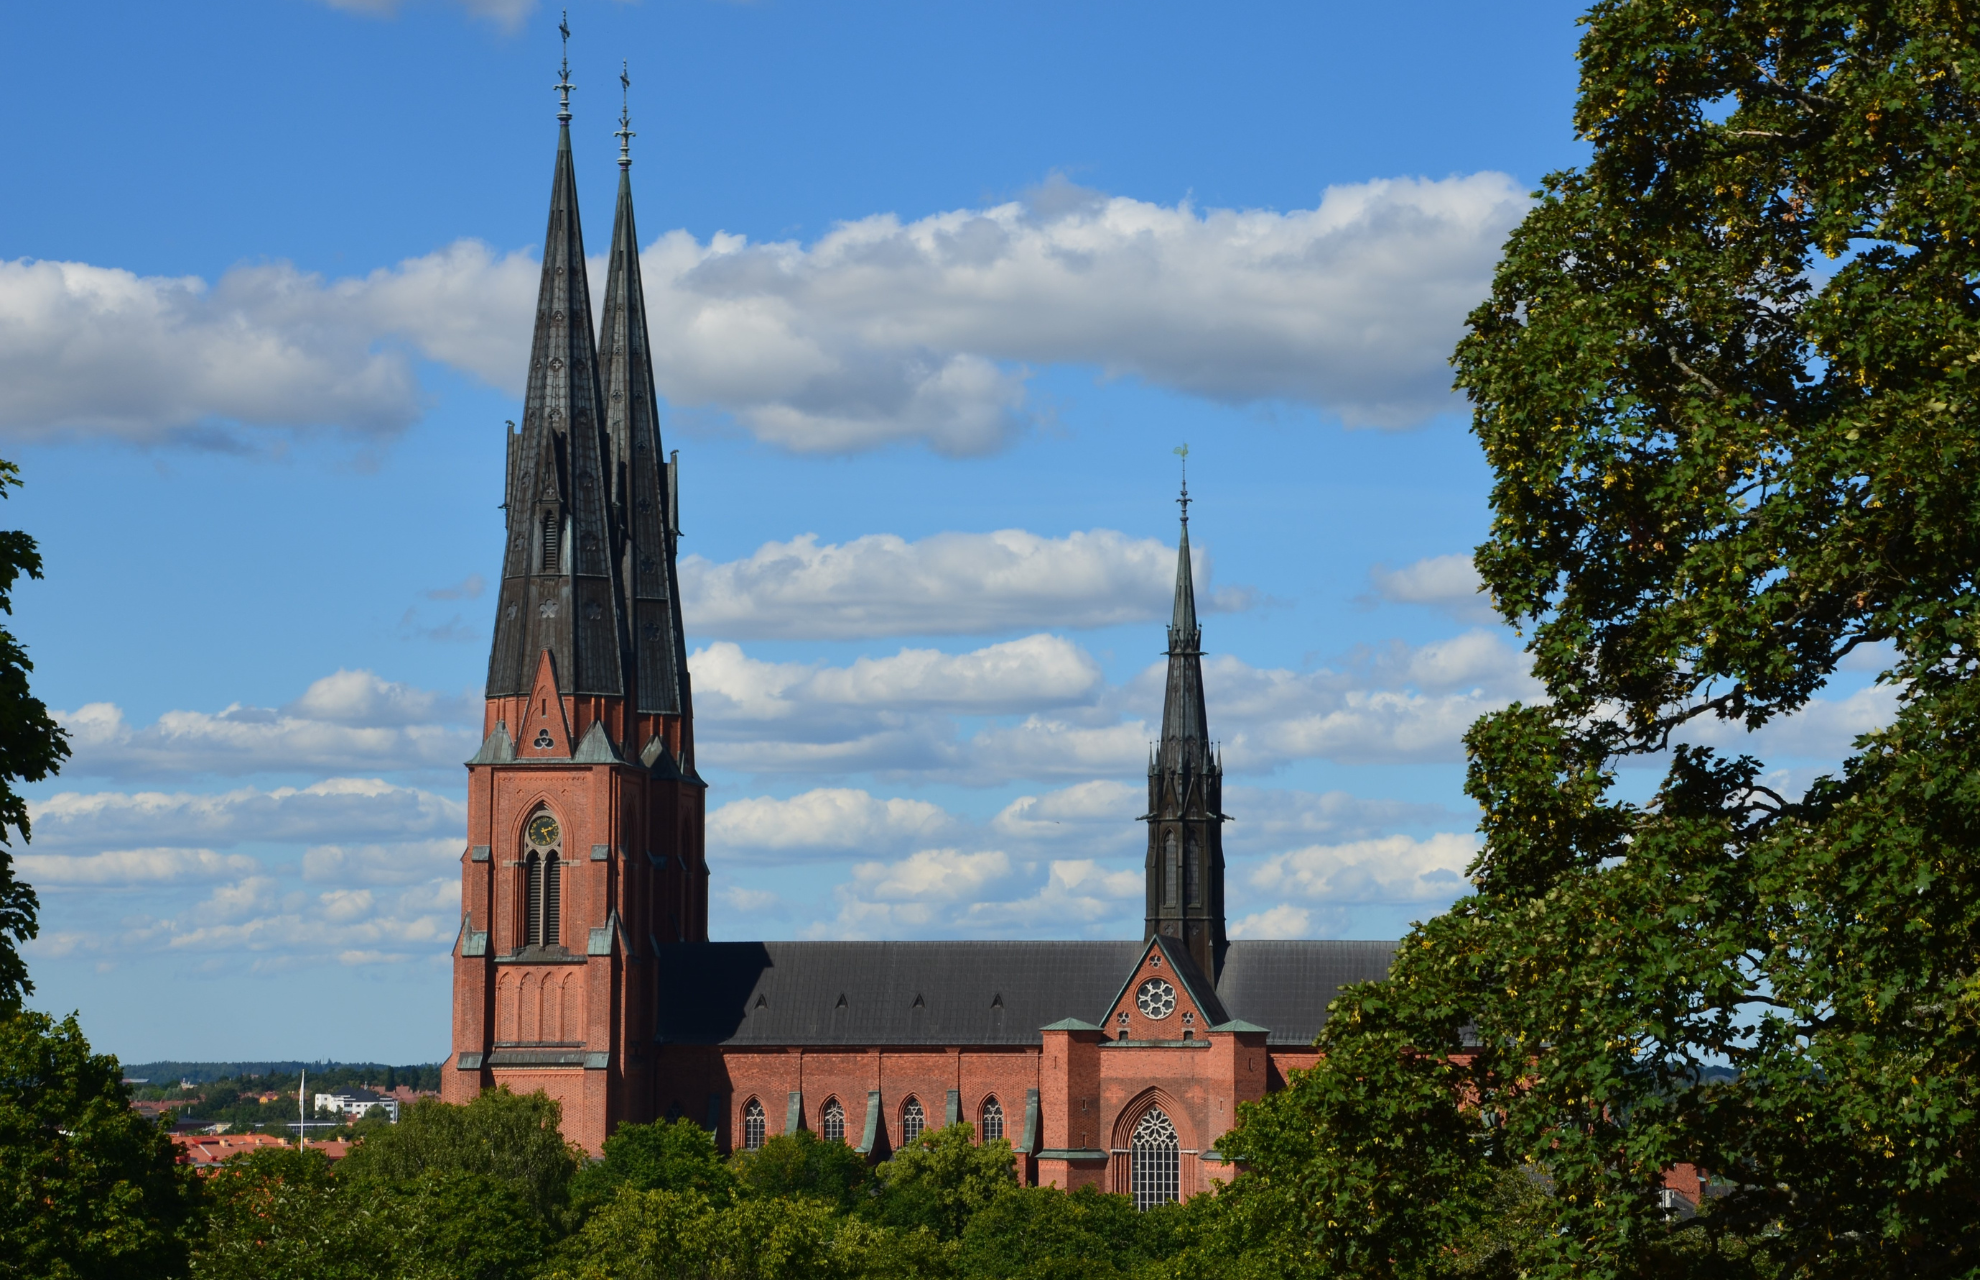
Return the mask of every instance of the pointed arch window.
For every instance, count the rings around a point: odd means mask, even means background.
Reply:
[[[903,1145],[912,1144],[921,1136],[926,1124],[925,1112],[917,1098],[910,1097],[904,1105],[901,1126]]]
[[[528,847],[523,860],[524,884],[524,943],[531,946],[560,944],[561,938],[561,827],[555,817],[545,810],[538,810],[525,825],[525,839]]]
[[[1180,874],[1180,854],[1177,835],[1172,829],[1165,837],[1163,864],[1162,902],[1166,906],[1177,906]]]
[[[988,1142],[1004,1138],[1004,1113],[1000,1102],[994,1095],[985,1099],[981,1110],[980,1129],[981,1141]]]
[[[752,1097],[745,1105],[743,1112],[743,1145],[746,1150],[756,1150],[761,1148],[765,1142],[766,1124],[765,1110],[757,1099]]]
[[[820,1131],[822,1139],[829,1142],[843,1143],[845,1139],[845,1112],[841,1103],[834,1097],[825,1102],[821,1115]]]
[[[1131,1187],[1136,1209],[1143,1210],[1179,1200],[1180,1149],[1179,1138],[1173,1123],[1159,1107],[1152,1107],[1135,1126],[1130,1143]]]
[[[1184,905],[1195,907],[1203,905],[1198,841],[1192,831],[1185,840],[1183,871]]]

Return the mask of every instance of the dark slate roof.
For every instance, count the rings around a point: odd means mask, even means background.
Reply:
[[[788,1045],[1038,1044],[1042,1026],[1070,1017],[1088,1021],[1102,1018],[1145,944],[1125,941],[961,941],[953,942],[745,942],[665,944],[657,950],[661,974],[657,1040],[668,1043],[762,1046]],[[1216,992],[1229,1016],[1269,1028],[1271,1044],[1311,1043],[1340,985],[1385,977],[1396,944],[1386,942],[1242,941],[1230,943]]]

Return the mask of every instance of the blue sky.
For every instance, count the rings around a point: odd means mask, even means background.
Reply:
[[[682,451],[683,563],[720,937],[1134,936],[1139,926],[1139,760],[1159,715],[1161,626],[1174,557],[1176,445],[1188,442],[1213,730],[1227,745],[1232,924],[1244,936],[1389,937],[1448,903],[1474,846],[1458,739],[1472,716],[1532,692],[1516,638],[1484,613],[1465,557],[1486,530],[1489,477],[1448,386],[1447,353],[1537,179],[1583,154],[1570,129],[1576,13],[1572,5],[730,4],[695,0],[573,7],[574,138],[591,252],[609,236],[620,59],[633,77],[634,180],[671,446]],[[3,57],[17,103],[0,231],[0,444],[27,478],[4,515],[42,540],[49,577],[20,591],[15,622],[78,748],[63,777],[33,790],[37,837],[20,866],[42,893],[43,938],[28,949],[41,1008],[80,1011],[93,1041],[128,1058],[318,1057],[429,1060],[444,1054],[464,796],[497,567],[502,423],[516,407],[555,137],[556,11],[527,1],[49,6],[16,14]],[[1805,774],[1889,705],[1850,685],[1779,733],[1774,755]]]

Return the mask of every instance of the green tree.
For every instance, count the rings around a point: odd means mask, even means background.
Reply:
[[[826,1142],[806,1129],[769,1138],[758,1149],[734,1152],[729,1161],[739,1190],[746,1196],[759,1198],[804,1197],[824,1202],[838,1212],[847,1212],[863,1202],[868,1193],[869,1171],[862,1155],[842,1142]]]
[[[1052,1187],[1012,1187],[974,1215],[962,1232],[958,1263],[958,1274],[977,1280],[1075,1280],[1126,1275],[1151,1260],[1145,1250],[1142,1218],[1128,1197],[1101,1193],[1089,1186],[1067,1193]]]
[[[213,1280],[418,1280],[517,1280],[535,1273],[552,1241],[547,1225],[514,1183],[477,1173],[428,1170],[404,1182],[332,1178],[328,1163],[318,1152],[262,1148],[230,1159],[210,1177],[214,1206],[210,1227],[194,1259],[194,1275]]]
[[[205,1180],[213,1202],[209,1224],[193,1260],[193,1274],[203,1280],[373,1280],[390,1248],[381,1238],[382,1226],[366,1205],[350,1206],[330,1176],[329,1163],[319,1152],[264,1147],[231,1158]]]
[[[1015,1186],[1014,1157],[1010,1144],[1002,1139],[977,1145],[972,1125],[960,1123],[938,1130],[926,1130],[914,1141],[874,1169],[876,1195],[861,1209],[880,1223],[902,1228],[925,1227],[947,1240],[959,1239],[969,1220],[1003,1191]]]
[[[621,1124],[604,1143],[602,1158],[581,1169],[572,1184],[571,1198],[583,1208],[609,1201],[622,1185],[643,1191],[694,1191],[713,1201],[724,1201],[731,1195],[736,1181],[721,1157],[712,1134],[686,1118],[643,1124]]]
[[[944,1280],[953,1273],[953,1248],[925,1230],[899,1231],[844,1216],[824,1199],[809,1195],[747,1197],[717,1206],[696,1192],[641,1191],[625,1186],[560,1248],[557,1265],[546,1274],[554,1280]]]
[[[18,951],[19,945],[37,936],[38,899],[30,885],[16,878],[8,831],[16,831],[24,844],[31,838],[30,817],[25,799],[15,789],[16,784],[39,782],[54,774],[70,753],[65,732],[55,722],[42,701],[30,694],[28,676],[34,666],[11,631],[0,627],[0,1018],[14,1013],[34,988]],[[35,541],[22,531],[0,531],[0,611],[12,615],[12,593],[21,576],[40,579],[43,564]],[[18,465],[0,459],[0,499],[20,483]]]
[[[554,1232],[518,1183],[483,1173],[433,1170],[406,1182],[353,1184],[373,1220],[383,1224],[382,1237],[389,1242],[398,1277],[410,1280],[519,1280],[536,1273],[554,1240]]]
[[[133,1111],[116,1058],[92,1053],[73,1015],[59,1024],[41,1013],[22,1011],[0,1020],[0,1280],[59,1277],[81,1280],[149,1280],[186,1274],[189,1244],[199,1229],[200,1193],[191,1169],[177,1165],[176,1147],[165,1133]]]
[[[580,1163],[580,1154],[560,1136],[560,1104],[540,1092],[521,1096],[499,1087],[462,1106],[425,1099],[404,1110],[400,1123],[372,1133],[346,1156],[337,1173],[340,1180],[406,1185],[427,1173],[456,1173],[484,1175],[513,1186],[539,1216],[549,1221],[564,1207],[568,1186]]]
[[[1980,632],[1980,370],[1979,13],[1959,2],[1604,0],[1586,15],[1576,127],[1592,148],[1587,167],[1550,176],[1515,236],[1455,361],[1494,477],[1492,531],[1475,560],[1502,613],[1525,629],[1546,701],[1486,716],[1468,735],[1468,790],[1485,811],[1472,895],[1404,940],[1389,984],[1344,995],[1322,1037],[1322,1065],[1246,1115],[1240,1143],[1266,1181],[1303,1180],[1287,1252],[1311,1272],[1403,1275],[1432,1266],[1466,1231],[1484,1167],[1533,1167],[1549,1191],[1548,1228],[1520,1246],[1530,1275],[1791,1274],[1810,1277],[1966,1275],[1980,1265],[1980,976]],[[1850,659],[1883,667],[1896,718],[1802,795],[1775,786],[1744,735],[1801,710]],[[1694,1221],[1670,1220],[1656,1199],[1662,1170],[1682,1160],[1714,1171],[1728,1191]],[[1306,1118],[1319,1121],[1309,1155],[1273,1143]],[[1628,764],[1663,770],[1653,788],[1617,784]],[[1423,1218],[1425,1190],[1453,1206],[1440,1220]]]

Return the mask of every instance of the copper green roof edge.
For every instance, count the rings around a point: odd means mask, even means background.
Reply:
[[[1269,1034],[1270,1029],[1241,1019],[1232,1019],[1223,1023],[1210,1026],[1206,1029],[1211,1032],[1231,1032],[1264,1033]]]
[[[1099,1031],[1103,1029],[1098,1025],[1075,1018],[1069,1017],[1041,1027],[1040,1031]]]

